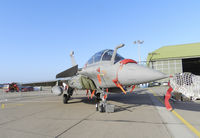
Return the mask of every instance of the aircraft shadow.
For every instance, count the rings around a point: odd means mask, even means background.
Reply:
[[[147,90],[145,89],[139,89],[131,93],[127,93],[126,95],[122,93],[116,93],[108,94],[108,98],[107,99],[109,104],[111,100],[113,105],[114,103],[115,107],[115,112],[120,112],[126,110],[130,112],[133,112],[135,108],[135,107],[147,105],[148,106],[155,106],[150,97],[151,93],[147,93]],[[170,101],[171,104],[174,109],[186,110],[193,111],[200,111],[200,104],[190,101],[185,102],[179,101]],[[95,97],[93,99],[89,99],[86,97],[77,97],[74,99],[80,99],[80,101],[72,102],[74,101],[69,101],[69,104],[76,103],[80,103],[82,102],[86,104],[90,104],[94,105],[98,102],[97,101]],[[157,99],[159,98],[164,101],[164,96],[153,96]],[[166,105],[161,104],[157,105],[156,106],[166,107],[164,106]],[[121,104],[118,104],[119,103]]]

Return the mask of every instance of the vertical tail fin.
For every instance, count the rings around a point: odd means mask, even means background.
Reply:
[[[70,54],[72,66],[78,65],[77,64],[74,57],[74,52],[73,50]]]

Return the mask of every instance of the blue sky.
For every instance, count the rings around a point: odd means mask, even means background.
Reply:
[[[154,51],[162,46],[180,44],[200,42],[200,17],[200,0],[164,0],[166,1],[158,0],[0,0],[0,57],[1,61],[0,68],[0,83],[16,81],[21,82],[42,81],[55,79],[55,75],[71,66],[69,55],[70,51],[74,50],[77,63],[82,67],[85,63],[94,53],[107,48],[111,49],[123,42],[127,46],[119,50],[120,54],[127,58],[138,60],[138,51],[137,46],[132,43],[136,40],[144,40],[141,50],[142,60],[146,59],[148,53]]]

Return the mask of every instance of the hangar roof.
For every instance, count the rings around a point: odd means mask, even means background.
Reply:
[[[200,43],[193,43],[191,44],[176,45],[170,46],[164,46],[156,50],[151,53],[148,54],[147,61],[152,60],[157,60],[168,59],[168,58],[172,59],[176,59],[194,57],[200,57]]]

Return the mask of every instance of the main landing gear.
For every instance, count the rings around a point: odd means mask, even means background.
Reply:
[[[73,94],[74,89],[70,87],[67,89],[67,93],[63,94],[63,103],[66,104],[68,103],[68,101]]]
[[[99,92],[101,93],[97,92],[99,93],[95,93],[95,95],[97,99],[96,110],[100,112],[110,112],[108,113],[114,112],[114,105],[112,105],[108,104],[106,98],[107,100],[107,92],[103,91],[105,90],[103,89]],[[69,87],[66,94],[65,92],[63,95],[63,103],[66,104],[68,103],[68,101],[72,95],[74,90],[73,88]]]

